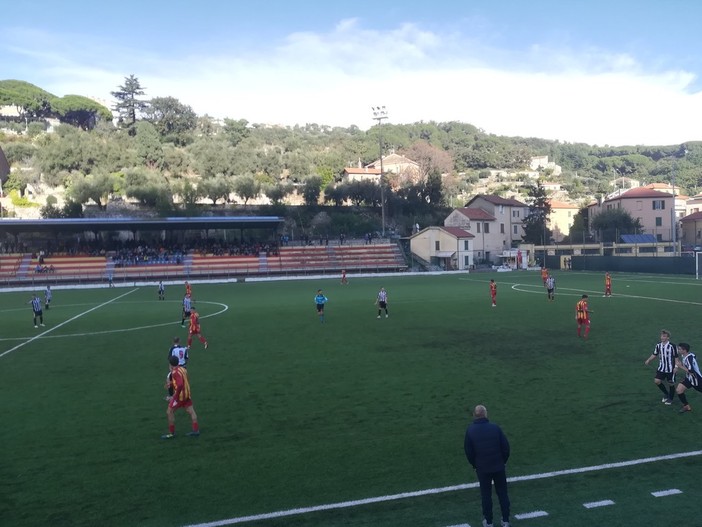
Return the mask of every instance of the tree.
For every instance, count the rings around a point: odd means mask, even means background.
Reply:
[[[453,166],[453,161],[449,153],[432,145],[426,141],[416,141],[405,153],[406,157],[414,161],[418,164],[418,172],[417,179],[411,182],[416,183],[425,181],[433,171],[440,174],[452,172]]]
[[[331,202],[337,207],[341,206],[348,197],[348,186],[344,184],[336,184],[330,183],[325,187],[324,192],[325,202]]]
[[[244,119],[237,120],[226,118],[225,117],[223,130],[226,137],[232,146],[235,147],[250,135],[250,131],[248,127],[248,121]]]
[[[198,199],[202,197],[202,192],[204,189],[199,186],[193,184],[190,179],[185,179],[173,183],[171,188],[173,193],[181,198],[181,200],[186,210],[190,211],[194,209]]]
[[[194,160],[194,169],[201,177],[206,178],[214,176],[218,174],[229,175],[233,174],[229,147],[224,141],[218,140],[201,140],[188,147],[188,151],[191,153]]]
[[[197,116],[191,107],[182,103],[177,99],[173,97],[159,97],[151,99],[144,111],[144,119],[151,122],[162,140],[181,146],[189,143],[192,139],[192,133],[197,125]]]
[[[317,205],[321,191],[321,187],[322,181],[321,177],[317,176],[313,176],[306,179],[303,186],[302,193],[304,201],[306,205]]]
[[[113,117],[110,110],[104,106],[86,97],[75,95],[67,95],[63,97],[55,99],[52,104],[55,112],[60,118],[61,122],[82,128],[84,130],[90,130],[94,128],[99,120],[110,122]]]
[[[277,205],[281,203],[287,195],[291,193],[293,189],[291,184],[276,183],[278,184],[268,185],[264,188],[264,192],[267,197],[271,200],[272,204]]]
[[[37,149],[32,143],[18,142],[12,142],[3,146],[3,151],[10,166],[16,165],[27,164],[29,163],[37,151]]]
[[[67,193],[72,200],[80,204],[84,204],[91,200],[97,204],[100,209],[106,209],[108,199],[113,190],[114,185],[112,176],[106,173],[98,172],[92,174],[86,175],[76,172],[71,174],[70,181]]]
[[[618,242],[621,234],[636,234],[641,232],[642,226],[639,219],[634,219],[628,211],[620,208],[604,210],[592,218],[591,229],[600,234],[600,241],[605,242]]]
[[[564,243],[585,243],[589,236],[587,225],[588,223],[589,209],[586,207],[579,210],[573,217],[573,223],[570,228],[568,236],[563,239]]]
[[[525,232],[522,238],[524,242],[535,244],[548,244],[551,238],[551,231],[546,227],[551,211],[551,206],[543,186],[539,183],[528,188],[528,195],[530,199],[529,211],[526,217],[523,221]]]
[[[164,157],[163,148],[160,142],[155,127],[150,122],[144,121],[140,121],[133,129],[135,132],[135,140],[137,148],[137,157],[140,163],[149,168],[153,169],[161,167]]]
[[[8,105],[16,107],[21,117],[48,117],[53,113],[52,105],[56,97],[52,94],[28,82],[16,80],[4,80],[0,82],[0,106]]]
[[[237,195],[244,200],[244,205],[247,205],[249,200],[258,197],[261,191],[261,185],[251,176],[239,176],[234,181],[234,190]]]
[[[426,182],[424,182],[424,195],[425,201],[433,206],[440,206],[444,205],[445,201],[443,193],[443,187],[441,175],[436,167],[433,167],[427,177]]]
[[[132,74],[128,77],[126,77],[123,85],[118,87],[118,90],[110,93],[118,101],[114,108],[117,112],[119,116],[119,121],[121,125],[129,129],[131,136],[135,133],[133,129],[138,117],[147,108],[147,102],[139,98],[145,94],[145,88],[141,86],[139,79]]]
[[[206,178],[202,178],[198,184],[198,191],[201,196],[212,200],[213,205],[216,205],[217,201],[220,199],[227,201],[234,187],[232,177],[221,174],[214,175],[216,176]]]
[[[141,168],[124,170],[124,180],[123,182],[125,195],[137,199],[142,204],[148,206],[156,206],[164,210],[172,206],[172,195],[170,187],[164,176],[158,172]]]

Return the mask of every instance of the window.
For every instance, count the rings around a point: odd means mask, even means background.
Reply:
[[[440,250],[440,241],[435,241],[435,250],[438,251]]]
[[[518,234],[518,227],[519,226],[515,225],[513,227],[513,234],[516,235]]]
[[[662,226],[662,217],[656,217],[655,220],[655,225],[658,227]]]
[[[469,242],[468,240],[464,240],[464,250],[469,250]]]
[[[500,204],[499,209],[500,214],[504,214],[504,205],[501,205]]]
[[[470,260],[468,255],[464,256],[464,265],[465,267],[469,267],[470,265]]]
[[[481,224],[478,222],[476,223],[477,233],[480,233],[481,231]]]
[[[484,223],[483,225],[484,233],[487,234],[489,233],[489,225],[488,223]]]
[[[567,217],[569,218],[572,217],[572,211],[568,211],[567,213]]]
[[[501,223],[500,226],[500,233],[503,234],[505,233],[505,227],[504,223]]]
[[[636,203],[636,209],[634,210],[643,210],[643,205],[641,200],[637,200]]]
[[[663,241],[662,236],[662,234],[656,234],[656,238],[658,242],[662,242]]]
[[[665,201],[663,200],[652,200],[652,209],[655,210],[664,210],[665,208]]]
[[[518,218],[520,217],[520,213],[519,210],[513,210],[512,213],[512,217]]]

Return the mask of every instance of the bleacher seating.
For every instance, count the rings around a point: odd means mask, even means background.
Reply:
[[[281,248],[279,257],[268,257],[268,270],[274,272],[308,272],[317,270],[326,271],[339,271],[344,269],[350,272],[367,271],[371,272],[380,271],[401,270],[406,268],[406,264],[398,247],[393,244],[329,246],[287,247]]]
[[[193,255],[190,270],[190,275],[198,276],[240,274],[259,274],[261,261],[259,256],[243,256],[239,255],[227,256],[203,255]]]
[[[114,281],[119,281],[125,279],[135,280],[140,279],[148,280],[151,279],[159,280],[174,277],[182,277],[185,273],[184,266],[182,263],[178,264],[174,263],[159,263],[155,262],[149,264],[120,267],[115,267],[111,272]]]
[[[103,256],[53,256],[44,258],[44,264],[39,264],[38,258],[33,258],[27,272],[27,277],[34,275],[47,277],[53,280],[63,280],[67,279],[76,280],[83,280],[104,279],[106,270],[106,258]],[[37,265],[49,268],[50,272],[40,273],[36,272]]]
[[[29,255],[16,254],[0,256],[0,282],[23,282],[27,281],[43,283],[69,282],[105,282],[111,275],[114,282],[137,280],[153,280],[187,278],[234,277],[245,275],[259,276],[280,274],[337,273],[344,269],[348,272],[367,272],[398,271],[406,269],[406,263],[399,247],[394,244],[375,244],[371,245],[296,246],[280,248],[279,254],[267,255],[264,251],[258,255],[245,255],[224,256],[209,254],[187,254],[181,263],[160,263],[156,260],[136,265],[116,266],[110,256],[48,256],[41,265],[36,257],[30,260]],[[44,268],[50,268],[51,272],[36,272],[37,264]]]
[[[22,258],[22,254],[4,254],[0,256],[0,280],[12,280],[16,278]]]

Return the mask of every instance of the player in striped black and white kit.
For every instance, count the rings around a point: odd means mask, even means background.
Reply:
[[[555,278],[551,275],[549,274],[545,282],[545,286],[547,290],[547,297],[549,301],[554,301],[555,299]]]
[[[182,310],[182,314],[181,327],[185,327],[185,321],[190,319],[191,312],[192,308],[192,303],[190,294],[186,293],[185,297],[183,299]]]
[[[51,285],[47,285],[45,291],[44,290],[45,302],[45,309],[49,311],[51,301],[52,299],[52,292],[50,286]]]
[[[35,292],[32,298],[28,303],[31,304],[33,312],[33,318],[34,328],[38,328],[37,321],[39,321],[40,325],[44,327],[43,319],[42,302]]]
[[[381,318],[381,313],[383,309],[385,312],[385,316],[387,319],[389,315],[387,306],[388,296],[386,290],[382,287],[377,296],[376,303],[378,306],[378,313],[377,318]]]
[[[686,343],[678,343],[678,349],[680,353],[680,357],[677,362],[677,369],[682,369],[686,375],[685,379],[677,385],[676,392],[683,405],[679,412],[683,413],[691,411],[691,407],[688,403],[685,392],[688,388],[692,388],[702,393],[702,374],[694,354],[690,352],[690,345]]]
[[[678,357],[677,347],[670,340],[670,332],[666,330],[661,330],[660,338],[661,340],[655,347],[653,352],[645,362],[646,366],[658,356],[659,363],[654,380],[655,383],[664,395],[662,402],[667,405],[671,405],[675,394],[675,368]],[[667,382],[667,388],[664,386],[663,381]]]

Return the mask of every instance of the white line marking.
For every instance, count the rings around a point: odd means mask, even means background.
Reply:
[[[540,517],[548,516],[548,513],[544,511],[536,511],[532,512],[519,514],[514,515],[515,519],[521,520],[524,519],[530,519]]]
[[[466,523],[464,524],[460,524],[449,526],[447,527],[470,527],[470,525]]]
[[[604,500],[600,501],[587,503],[584,503],[583,506],[588,509],[601,507],[606,506],[614,505],[615,503],[614,501],[610,500]]]
[[[662,497],[679,494],[682,494],[682,491],[678,489],[670,489],[666,490],[653,492],[650,493],[655,497]]]
[[[402,493],[315,506],[304,507],[222,520],[212,522],[189,525],[185,527],[217,527],[297,515],[315,512],[347,508],[377,503],[469,489],[478,488],[479,482]],[[592,466],[508,478],[508,482],[528,481],[609,469],[626,467],[661,461],[698,456],[702,455],[702,450],[666,455]]]
[[[635,299],[649,300],[673,303],[691,305],[702,305],[702,303],[698,302],[644,296],[617,293],[612,297]],[[556,295],[563,296],[579,296],[584,293],[594,294],[598,294],[602,291],[597,291],[581,289],[565,288],[556,288]],[[543,289],[541,286],[529,284],[518,284],[512,284],[511,289],[519,292],[543,294]],[[563,293],[563,291],[575,291],[578,293]],[[534,288],[538,290],[522,289],[524,288]]]
[[[137,288],[130,291],[101,304],[75,316],[29,339],[6,351],[0,354],[0,358],[32,342],[72,321],[77,319],[89,313],[107,305],[138,290]]]
[[[144,326],[106,330],[86,333],[79,333],[60,335],[56,335],[44,337],[48,331],[38,336],[32,338],[30,339],[41,338],[51,339],[58,338],[81,337],[124,332],[129,332],[175,325],[180,326],[179,321],[170,321],[170,322],[148,325]],[[221,306],[223,309],[214,313],[199,317],[203,319],[209,318],[223,313],[230,309],[228,305],[222,303],[205,301],[201,301],[200,304],[209,304]],[[6,338],[0,338],[0,342],[6,341],[29,340],[22,337],[10,337]]]

